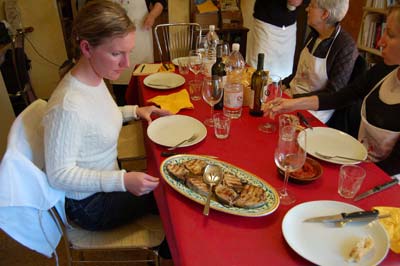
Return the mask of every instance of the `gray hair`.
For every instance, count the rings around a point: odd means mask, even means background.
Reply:
[[[342,20],[345,16],[349,8],[349,0],[316,0],[315,2],[319,8],[325,9],[329,12],[329,16],[327,22],[327,24],[331,24],[333,25]]]

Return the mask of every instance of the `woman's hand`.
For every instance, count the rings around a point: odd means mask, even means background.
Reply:
[[[304,0],[287,0],[287,2],[289,5],[297,7],[301,5],[303,1]]]
[[[153,14],[149,13],[146,17],[143,24],[143,29],[146,30],[151,30],[155,22],[155,18],[156,19]]]
[[[152,120],[151,117],[152,114],[155,114],[159,116],[164,116],[173,114],[170,111],[161,109],[155,106],[145,106],[143,107],[139,107],[136,109],[136,113],[140,118],[144,119],[150,123],[151,123]]]
[[[274,116],[279,114],[291,112],[297,110],[318,110],[318,104],[319,106],[318,97],[316,96],[310,96],[308,97],[304,97],[292,99],[278,98],[268,102],[264,109],[264,116],[269,115],[270,117],[274,117]]]
[[[142,172],[128,172],[124,174],[124,184],[126,189],[131,193],[137,196],[141,196],[145,194],[147,194],[154,190],[158,185],[159,183],[159,178],[154,177]]]

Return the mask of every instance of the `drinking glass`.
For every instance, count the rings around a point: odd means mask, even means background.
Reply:
[[[202,69],[203,61],[202,53],[197,50],[190,50],[189,53],[189,68],[195,75],[195,80],[197,80],[197,78],[198,72],[199,74]]]
[[[214,126],[213,115],[213,113],[214,105],[220,101],[223,95],[222,78],[214,79],[206,77],[205,77],[203,81],[202,92],[202,96],[205,102],[207,102],[211,107],[211,114],[210,118],[206,119],[204,122],[205,125],[212,127]]]
[[[304,164],[306,157],[306,131],[302,130],[298,130],[296,126],[289,125],[284,127],[279,131],[280,133],[278,143],[274,156],[275,163],[280,169],[284,171],[284,183],[283,188],[278,190],[280,196],[280,200],[281,204],[286,205],[291,204],[295,202],[295,196],[287,190],[287,185],[290,172],[296,171],[301,168]]]
[[[265,86],[263,86],[263,89],[260,101],[262,102],[260,103],[268,104],[268,102],[282,96],[282,82],[280,77],[275,75],[270,75],[267,81]],[[258,128],[261,131],[267,133],[272,133],[276,131],[277,126],[275,122],[265,122],[267,123],[260,124]]]

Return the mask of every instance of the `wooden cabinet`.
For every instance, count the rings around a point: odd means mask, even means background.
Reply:
[[[374,63],[381,60],[381,50],[378,43],[386,27],[386,23],[387,9],[391,1],[387,0],[367,0],[365,5],[363,9],[363,14],[361,26],[359,32],[357,41],[358,49],[363,52],[368,63]]]
[[[220,39],[228,43],[231,47],[233,43],[240,43],[240,51],[244,58],[246,58],[247,34],[249,29],[243,26],[243,22],[242,15],[240,9],[236,11],[222,11],[207,13],[199,14],[196,7],[195,0],[190,0],[190,18],[191,22],[195,22],[201,25],[203,31],[203,35],[207,34],[209,25],[216,25],[216,31]],[[236,0],[237,6],[240,7],[240,1]],[[219,0],[220,4],[221,6],[221,0]]]

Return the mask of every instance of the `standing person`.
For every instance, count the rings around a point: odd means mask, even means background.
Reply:
[[[323,110],[347,106],[360,99],[363,100],[361,111],[361,122],[358,136],[358,140],[363,143],[368,152],[368,158],[375,163],[390,175],[396,175],[400,174],[400,123],[398,118],[400,113],[400,5],[396,5],[389,8],[386,27],[381,39],[378,43],[382,50],[383,63],[377,63],[363,75],[359,77],[348,86],[332,94],[320,94],[316,96],[311,96],[292,99],[285,99],[281,98],[273,100],[267,107],[266,113],[273,115],[280,113],[290,112],[296,110]]]
[[[350,78],[358,53],[357,47],[352,37],[341,27],[340,22],[345,16],[349,7],[349,0],[312,0],[307,8],[307,24],[311,27],[311,32],[307,39],[306,44],[301,53],[297,65],[297,72],[283,82],[288,85],[290,94],[295,97],[307,93],[329,93],[334,92],[346,86]],[[322,111],[311,111],[318,119],[324,123],[328,121],[335,110],[324,110]]]
[[[128,172],[119,169],[117,162],[117,142],[123,121],[141,118],[151,122],[150,114],[165,115],[169,113],[154,106],[139,107],[135,106],[117,107],[106,86],[103,79],[116,80],[129,65],[129,54],[135,45],[135,26],[119,4],[105,0],[91,1],[80,10],[73,24],[73,39],[81,54],[75,66],[66,74],[50,97],[43,121],[44,127],[45,160],[46,170],[50,185],[57,189],[66,192],[66,215],[75,223],[87,230],[101,230],[116,227],[144,214],[155,206],[151,192],[159,185],[159,178],[139,172]]]
[[[154,63],[153,44],[153,37],[152,28],[155,22],[156,18],[160,16],[163,10],[167,5],[166,0],[112,0],[118,3],[125,8],[129,17],[135,25],[136,29],[136,44],[130,55],[131,66],[125,70],[117,80],[112,81],[112,84],[121,85],[128,85],[135,65],[143,63]]]
[[[265,53],[264,69],[269,71],[270,74],[277,75],[284,78],[292,74],[294,57],[296,44],[296,29],[297,9],[291,10],[287,6],[297,7],[301,5],[304,0],[256,0],[254,6],[252,36],[253,41],[250,45],[249,54],[247,61],[252,67],[256,67],[257,63],[258,53]]]

